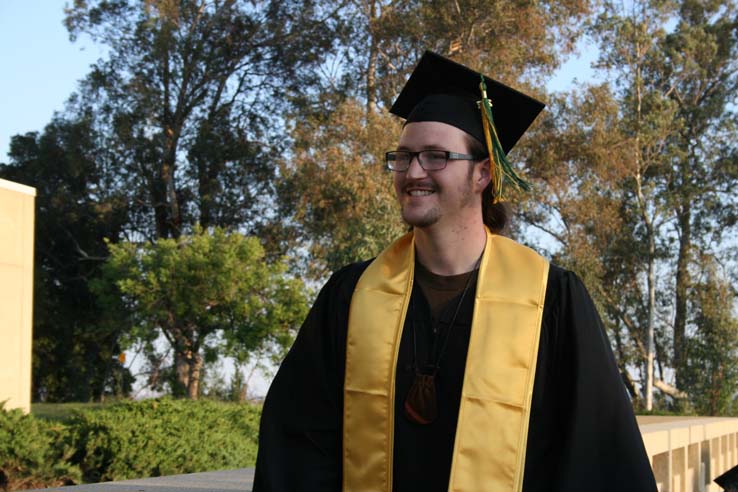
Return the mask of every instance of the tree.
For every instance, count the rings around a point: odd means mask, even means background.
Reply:
[[[107,185],[105,176],[97,166],[96,136],[89,120],[69,120],[57,115],[41,134],[35,133],[14,136],[11,141],[9,163],[0,165],[0,176],[35,187],[37,191],[36,202],[34,258],[33,400],[78,401],[101,400],[106,394],[125,395],[130,391],[132,376],[118,359],[121,349],[118,342],[119,326],[100,326],[99,321],[103,314],[89,288],[89,281],[99,276],[99,267],[106,253],[103,238],[119,236],[126,219],[128,208],[126,198],[118,194]]]
[[[649,204],[638,195],[642,221],[650,236],[649,257],[653,258],[657,236],[667,245],[676,240],[677,249],[670,248],[669,254],[675,261],[673,282],[674,304],[673,338],[671,348],[675,390],[667,392],[672,396],[683,396],[681,374],[686,362],[688,313],[691,272],[697,258],[710,251],[710,243],[720,244],[725,224],[736,202],[728,191],[735,182],[735,163],[723,157],[734,141],[736,128],[729,107],[738,86],[738,44],[735,38],[738,16],[734,2],[723,3],[684,1],[680,2],[635,2],[630,19],[616,16],[614,8],[608,7],[609,17],[621,25],[633,26],[626,34],[631,41],[633,57],[623,57],[607,35],[603,37],[603,46],[611,47],[603,63],[610,68],[619,67],[620,73],[631,73],[630,85],[624,95],[634,122],[634,149],[644,157],[653,156],[659,167],[644,177],[653,197]],[[643,129],[655,127],[649,122],[656,122],[662,130],[657,133],[656,145],[644,146]],[[655,221],[648,217],[649,211],[667,219],[674,233],[654,230]],[[677,22],[673,32],[648,27],[651,18],[664,22],[670,17]],[[649,272],[650,302],[649,326],[653,329],[655,305],[655,281]],[[640,41],[644,36],[638,33],[656,33],[651,40]],[[703,242],[699,237],[711,237]],[[647,402],[651,392],[647,389]]]
[[[577,22],[589,12],[589,3],[581,1],[551,2],[532,4],[478,0],[451,2],[388,0],[354,0],[345,3],[339,13],[351,32],[336,49],[333,69],[325,74],[321,84],[333,92],[332,97],[317,97],[289,114],[291,152],[281,169],[283,178],[280,188],[281,211],[289,220],[282,236],[291,239],[286,246],[299,250],[307,248],[318,277],[346,263],[374,256],[404,229],[398,219],[388,174],[382,171],[384,151],[391,150],[399,135],[400,122],[387,114],[387,110],[423,51],[432,49],[518,87],[538,75],[550,72],[560,61],[560,54],[569,50],[580,31]]]
[[[295,94],[299,94],[314,81],[314,68],[320,64],[333,39],[332,13],[328,8],[308,0],[296,2],[220,0],[216,1],[122,0],[113,2],[76,0],[67,11],[66,23],[72,39],[83,33],[108,47],[109,58],[98,62],[81,86],[79,94],[73,101],[73,111],[94,116],[95,127],[108,138],[101,144],[109,150],[107,163],[100,163],[116,175],[115,185],[128,193],[132,211],[127,227],[149,238],[170,238],[192,229],[192,225],[246,227],[252,230],[262,213],[264,195],[269,191],[274,169],[270,140],[280,128],[279,112],[285,110]]]
[[[569,0],[561,2],[522,3],[509,1],[461,0],[450,2],[439,0],[422,1],[410,0],[353,0],[346,2],[340,13],[350,27],[351,36],[344,39],[343,56],[347,66],[345,71],[354,81],[352,96],[365,101],[367,113],[389,106],[403,84],[409,72],[426,49],[453,56],[462,63],[483,69],[495,78],[511,83],[519,83],[524,78],[549,73],[572,48],[581,30],[581,21],[589,12],[591,3],[581,0]]]
[[[277,158],[284,142],[282,114],[309,92],[316,79],[315,73],[332,44],[337,27],[333,5],[324,2],[302,1],[188,0],[176,2],[169,0],[76,0],[66,11],[66,24],[72,40],[83,34],[107,47],[107,56],[96,63],[69,102],[68,112],[76,118],[89,119],[97,138],[95,164],[108,179],[109,192],[124,193],[129,208],[123,230],[128,237],[149,239],[176,238],[199,227],[221,226],[254,234],[268,218]],[[183,360],[176,365],[184,367],[188,362]]]
[[[355,101],[347,101],[334,112],[329,123],[313,119],[306,120],[294,130],[295,143],[292,158],[283,162],[279,188],[283,215],[294,221],[292,232],[301,244],[310,245],[307,270],[316,279],[350,262],[373,257],[404,230],[395,205],[391,176],[384,168],[384,152],[387,144],[399,130],[399,124],[388,115],[373,115],[365,122],[360,104]]]
[[[536,194],[523,198],[519,208],[522,222],[535,229],[546,234],[552,241],[545,241],[553,246],[549,253],[555,262],[580,274],[604,316],[605,325],[614,338],[616,355],[621,372],[634,399],[639,400],[641,396],[629,374],[628,366],[644,367],[647,356],[645,329],[648,307],[643,301],[643,285],[640,281],[648,255],[648,243],[642,241],[644,228],[632,228],[631,224],[639,220],[637,204],[633,202],[632,151],[621,117],[619,105],[608,84],[583,88],[568,95],[554,98],[545,116],[531,137],[526,153],[529,175],[536,183]],[[517,234],[522,235],[527,231],[518,224]]]
[[[663,234],[661,229],[665,224],[668,213],[663,202],[669,191],[665,183],[663,169],[673,147],[669,146],[669,138],[679,130],[674,124],[675,107],[664,90],[649,84],[661,68],[658,44],[666,34],[663,26],[673,13],[674,5],[670,2],[635,2],[628,7],[606,2],[603,12],[593,30],[599,37],[603,51],[599,62],[601,67],[619,73],[616,86],[622,101],[623,144],[631,149],[630,155],[624,155],[628,172],[627,186],[632,189],[628,194],[633,207],[633,220],[628,222],[637,226],[635,230],[640,232],[637,239],[646,244],[644,253],[645,299],[646,310],[645,328],[647,342],[645,368],[646,377],[645,390],[646,410],[651,410],[654,379],[653,371],[655,354],[657,297],[657,243]]]
[[[553,114],[540,125],[527,158],[543,192],[524,205],[526,220],[559,242],[557,257],[584,273],[602,311],[616,348],[623,377],[634,399],[651,409],[651,384],[661,392],[661,405],[678,408],[699,396],[688,393],[679,375],[684,367],[690,327],[695,340],[716,340],[702,337],[700,326],[690,322],[701,302],[689,279],[702,267],[699,258],[719,255],[729,244],[726,233],[735,225],[735,199],[728,191],[736,179],[735,116],[729,104],[736,91],[735,5],[704,2],[644,2],[606,3],[591,32],[601,44],[600,68],[606,69],[612,83],[586,87],[555,102]],[[639,368],[640,380],[634,377],[634,368]]]
[[[173,352],[178,383],[191,400],[198,397],[204,357],[209,352],[245,354],[272,343],[281,346],[288,346],[298,325],[306,315],[306,289],[300,281],[286,276],[285,262],[266,263],[264,250],[257,239],[215,228],[211,233],[196,228],[193,235],[182,235],[177,239],[160,239],[154,242],[109,244],[110,257],[103,267],[103,279],[95,283],[94,288],[111,313],[120,308],[133,326],[128,343],[154,341],[161,333]]]
[[[692,270],[704,254],[719,253],[714,249],[734,229],[736,202],[733,190],[738,180],[738,162],[735,158],[737,128],[734,107],[738,83],[738,9],[735,2],[689,1],[680,2],[677,27],[663,41],[661,47],[665,61],[663,69],[654,82],[665,88],[678,110],[676,117],[678,133],[673,143],[684,153],[671,163],[670,188],[679,191],[671,195],[670,205],[678,247],[675,277],[675,312],[673,349],[676,386],[682,385],[681,376],[688,359],[687,327],[689,323],[689,311]]]
[[[689,393],[692,406],[701,415],[735,415],[738,410],[735,389],[738,385],[738,319],[735,314],[735,292],[725,278],[715,258],[703,257],[701,279],[693,285],[695,304],[690,324],[694,329],[694,336],[686,339],[688,350],[684,350],[688,357],[684,366],[682,387]]]

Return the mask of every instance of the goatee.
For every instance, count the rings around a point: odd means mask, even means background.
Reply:
[[[407,214],[404,206],[401,211],[401,215],[403,220],[408,226],[422,228],[436,224],[441,219],[441,213],[439,207],[434,207],[427,211],[421,217],[414,217],[411,214]]]

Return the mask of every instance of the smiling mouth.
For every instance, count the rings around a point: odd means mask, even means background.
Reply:
[[[407,194],[411,196],[427,196],[436,193],[432,190],[420,190],[414,189],[416,190],[409,190],[408,189]]]

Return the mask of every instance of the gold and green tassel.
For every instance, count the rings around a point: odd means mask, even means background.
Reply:
[[[490,168],[493,187],[493,203],[497,203],[504,200],[503,193],[503,184],[509,184],[520,190],[530,191],[531,185],[517,174],[508,160],[502,147],[496,129],[492,113],[492,104],[486,93],[486,87],[484,76],[480,76],[481,78],[480,89],[482,98],[479,104],[482,115],[483,128],[488,152],[491,160],[492,160]]]

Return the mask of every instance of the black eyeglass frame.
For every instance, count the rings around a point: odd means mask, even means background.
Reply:
[[[385,162],[388,169],[395,172],[404,172],[408,170],[414,158],[417,158],[421,168],[427,171],[439,171],[445,169],[449,160],[461,160],[478,161],[486,159],[486,156],[477,156],[436,149],[427,149],[419,151],[407,151],[403,150],[393,151],[389,151],[385,153]],[[424,164],[422,154],[431,152],[445,154],[446,159],[443,167],[433,168],[427,168]],[[395,156],[398,154],[405,154],[409,155],[407,166],[401,169],[393,167],[392,163],[396,163],[395,159],[390,160],[390,156]]]

